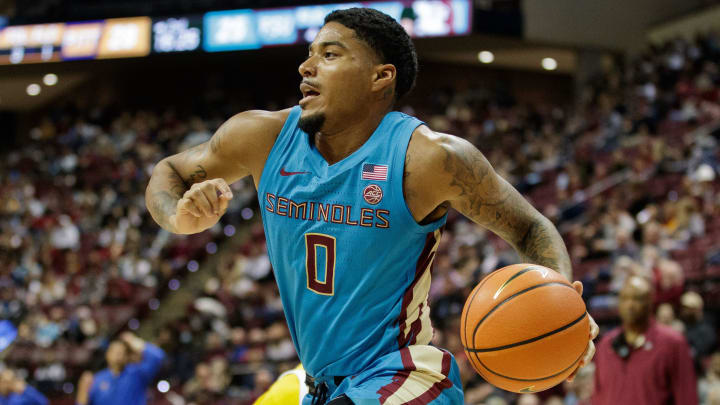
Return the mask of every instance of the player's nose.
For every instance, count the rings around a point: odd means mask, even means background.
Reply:
[[[315,63],[315,58],[313,57],[308,57],[304,62],[300,64],[298,70],[301,76],[304,77],[309,77],[314,75],[316,70]]]

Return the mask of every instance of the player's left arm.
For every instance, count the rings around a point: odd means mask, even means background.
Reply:
[[[470,142],[455,136],[435,133],[423,126],[412,136],[408,154],[411,163],[417,156],[422,159],[423,194],[437,207],[443,205],[453,207],[471,220],[495,233],[509,243],[518,253],[524,262],[538,264],[556,270],[572,281],[572,271],[570,259],[563,240],[553,223],[539,212],[509,183],[497,174],[483,154]],[[583,364],[589,363],[595,350],[592,340],[599,334],[597,325],[591,317],[591,338]],[[582,295],[582,283],[576,280],[572,285]],[[418,154],[411,151],[423,151]]]
[[[424,127],[420,127],[413,136],[408,154],[409,161],[416,163],[405,165],[420,167],[416,159],[420,157],[427,159],[422,166],[424,182],[433,186],[423,188],[424,198],[430,198],[428,202],[433,208],[442,205],[451,206],[476,223],[490,230],[508,242],[518,253],[524,262],[539,264],[556,270],[572,281],[572,269],[568,253],[562,238],[552,222],[535,209],[513,186],[497,174],[483,154],[469,142],[456,136],[435,133]]]

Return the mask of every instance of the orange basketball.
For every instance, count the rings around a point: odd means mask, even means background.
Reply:
[[[548,268],[532,264],[515,264],[500,269],[488,275],[473,290],[465,304],[461,320],[461,338],[466,354],[474,368],[486,381],[505,390],[524,393],[541,391],[557,385],[568,377],[577,367],[588,344],[589,334],[589,320],[583,300],[564,276]]]

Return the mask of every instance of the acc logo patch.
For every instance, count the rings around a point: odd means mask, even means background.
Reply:
[[[99,387],[101,391],[105,391],[109,389],[110,388],[109,383],[110,382],[104,381],[102,383],[101,381],[100,387]]]
[[[372,205],[378,204],[382,199],[383,195],[383,191],[379,186],[374,184],[369,184],[371,185],[366,186],[363,192],[363,196],[366,202]]]

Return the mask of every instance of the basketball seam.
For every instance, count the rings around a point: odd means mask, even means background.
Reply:
[[[476,353],[489,352],[507,349],[531,343],[538,341],[544,338],[560,332],[571,327],[579,322],[585,318],[588,312],[584,312],[581,316],[569,323],[559,328],[541,335],[522,341],[502,346],[491,348],[482,349],[474,348],[465,348],[467,351]]]
[[[557,282],[549,282],[547,283],[539,284],[517,292],[503,300],[503,301],[499,303],[484,316],[476,326],[473,333],[472,338],[473,342],[475,341],[475,337],[478,329],[481,323],[493,312],[503,304],[516,297],[528,291],[541,287],[549,285],[561,285],[566,287],[573,288],[571,285],[565,283]],[[495,372],[484,365],[479,356],[478,353],[469,353],[471,358],[473,355],[477,361],[485,368],[491,373],[505,378],[512,379],[512,378],[504,376]],[[543,379],[533,380],[524,380],[520,379],[519,381],[538,381]],[[550,379],[552,377],[545,377]]]
[[[508,279],[500,286],[495,294],[496,297],[502,290],[503,290],[514,280],[520,276],[536,268],[536,266],[530,266],[523,269],[512,276]]]
[[[472,296],[465,305],[471,305],[476,296],[480,290],[480,287],[486,283],[491,278],[498,273],[497,271],[490,274],[483,279],[476,288]],[[463,329],[463,336],[465,339],[466,344],[467,342],[467,319],[469,315],[470,309],[468,306],[468,310],[465,313],[465,318],[464,322],[465,327]],[[536,266],[530,266],[521,270],[517,273],[511,277],[511,279],[515,278],[521,274],[523,274],[533,267]]]
[[[552,375],[535,379],[524,379],[511,377],[498,373],[494,371],[488,367],[478,358],[478,362],[487,370],[491,373],[503,378],[516,381],[529,382],[534,382],[549,379],[555,377],[564,373],[571,369],[574,365],[580,361],[585,353],[584,349],[578,358],[573,362],[566,368],[559,372]]]
[[[474,329],[472,337],[472,341],[475,342],[475,338],[480,325],[494,312],[501,306],[512,299],[529,291],[542,287],[552,285],[558,285],[570,288],[574,288],[571,285],[560,282],[548,282],[546,283],[538,284],[517,292],[506,298],[500,302],[487,313],[476,325]]]

